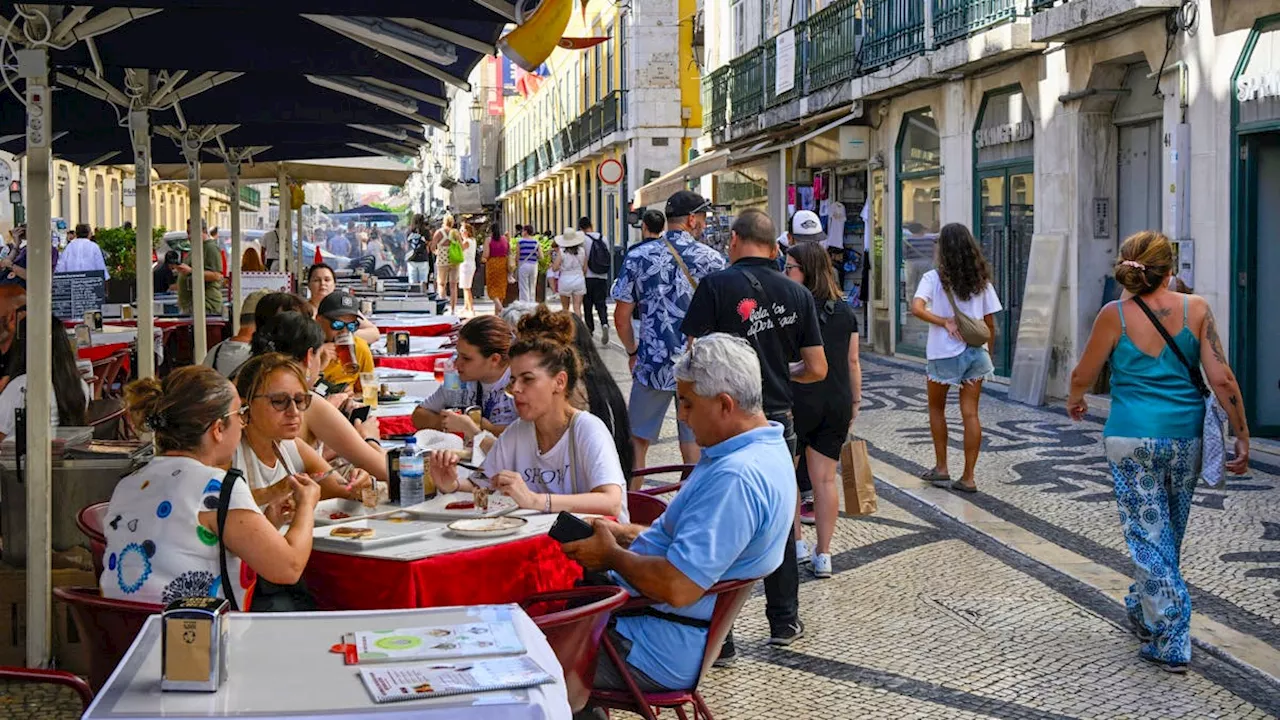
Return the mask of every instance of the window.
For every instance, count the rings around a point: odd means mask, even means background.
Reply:
[[[898,141],[898,185],[897,189],[899,222],[896,229],[899,264],[898,291],[898,348],[905,353],[923,354],[930,325],[910,314],[908,310],[921,277],[933,267],[934,248],[941,225],[941,174],[939,133],[931,109],[926,108],[905,114]]]
[[[813,11],[813,0],[792,0],[791,16],[789,26],[792,26],[802,21],[807,20]]]
[[[612,92],[614,88],[614,41],[613,37],[614,33],[614,27],[611,23],[605,30],[604,36],[610,38],[603,43],[605,50],[605,93]]]
[[[753,49],[761,43],[763,23],[760,0],[734,0],[731,9],[733,43],[733,57],[735,58]]]
[[[593,89],[592,104],[602,96],[602,75],[603,57],[601,45],[597,45],[593,48],[594,60],[594,84]]]

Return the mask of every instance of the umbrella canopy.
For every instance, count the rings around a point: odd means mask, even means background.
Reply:
[[[353,220],[359,222],[387,222],[394,223],[400,220],[399,215],[368,205],[362,205],[332,214],[331,216],[344,221]]]

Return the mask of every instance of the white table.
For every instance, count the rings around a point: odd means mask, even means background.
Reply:
[[[410,355],[424,355],[446,350],[445,345],[450,342],[450,338],[446,336],[437,336],[427,337],[411,336],[410,341]],[[371,344],[371,351],[376,355],[383,356],[388,354],[386,344],[389,337],[384,330],[383,337]]]
[[[462,551],[499,545],[547,533],[559,514],[546,514],[532,510],[518,510],[510,515],[524,518],[529,522],[518,532],[507,536],[484,538],[467,538],[456,535],[447,529],[448,520],[424,520],[420,521],[437,526],[425,535],[399,543],[364,549],[354,542],[347,543],[327,542],[315,549],[330,553],[387,560],[412,561]],[[432,508],[442,508],[448,502],[472,500],[472,494],[468,492],[440,495],[424,503],[403,508],[410,512]],[[477,517],[473,511],[457,511],[458,519]],[[320,528],[317,532],[321,530],[327,533],[330,528]]]
[[[313,613],[238,614],[230,619],[229,679],[217,693],[160,692],[161,650],[161,617],[152,615],[85,715],[85,720],[141,720],[192,717],[317,718],[395,718],[429,720],[464,717],[488,720],[569,720],[571,716],[562,670],[545,637],[523,611],[513,605],[517,630],[531,658],[556,679],[554,683],[527,689],[375,705],[353,666],[345,666],[341,657],[328,651],[346,632],[484,621],[486,606],[461,608]]]
[[[378,407],[370,411],[371,416],[380,418],[385,417],[402,417],[412,415],[414,409],[422,402],[424,398],[420,396],[411,396],[407,395],[396,402],[379,402]]]
[[[441,384],[435,381],[434,373],[394,368],[385,368],[379,367],[374,370],[380,385],[386,384],[391,391],[404,391],[406,396],[423,398],[430,397]]]

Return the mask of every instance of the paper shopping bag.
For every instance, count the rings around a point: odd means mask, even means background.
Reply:
[[[856,439],[851,436],[843,445],[841,451],[841,471],[845,497],[845,510],[848,515],[867,515],[875,513],[877,508],[876,491],[865,441]]]

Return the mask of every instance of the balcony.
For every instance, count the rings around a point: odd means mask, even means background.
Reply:
[[[763,107],[763,71],[762,62],[764,55],[764,47],[760,46],[733,60],[729,66],[729,102],[732,109],[732,122],[737,123],[753,122]]]
[[[245,185],[240,185],[240,198],[242,203],[255,208],[259,208],[261,204],[261,194],[258,189]]]
[[[933,15],[934,43],[941,45],[1013,19],[1018,16],[1018,7],[1020,3],[1016,0],[981,0],[974,2],[967,0],[934,0]]]
[[[866,22],[862,48],[863,72],[868,72],[921,52],[925,49],[925,12],[923,3],[916,0],[869,0],[866,4]],[[928,0],[936,5],[940,0]],[[969,0],[969,4],[975,4],[973,0]]]
[[[514,189],[552,167],[570,159],[616,132],[625,129],[625,92],[616,90],[605,95],[602,99],[537,146],[534,150],[511,166],[504,174],[507,178],[505,182],[499,184],[499,194]]]
[[[1032,0],[1034,12],[1031,25],[1031,38],[1040,42],[1066,42],[1112,30],[1150,18],[1177,8],[1182,4],[1181,0]]]

